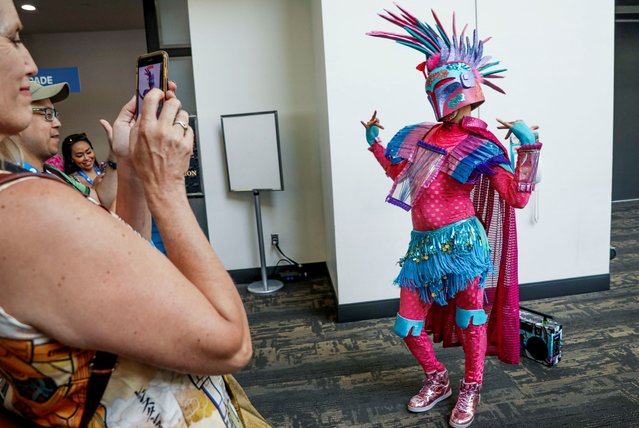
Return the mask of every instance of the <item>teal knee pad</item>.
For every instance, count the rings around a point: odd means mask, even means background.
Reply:
[[[402,317],[398,312],[396,319],[394,327],[394,332],[399,336],[403,338],[407,337],[410,331],[412,336],[418,336],[420,335],[424,325],[424,320],[412,320]]]
[[[482,325],[487,322],[488,317],[483,309],[471,310],[467,310],[456,307],[456,323],[459,327],[464,329],[468,328],[471,319],[472,317],[472,324],[476,326]]]

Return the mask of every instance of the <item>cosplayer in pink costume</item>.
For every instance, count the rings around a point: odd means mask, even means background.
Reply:
[[[486,80],[505,70],[487,71],[493,64],[483,55],[483,44],[474,33],[474,41],[457,36],[453,18],[453,37],[449,38],[433,11],[437,24],[434,29],[398,6],[400,14],[388,13],[382,17],[406,30],[410,36],[381,32],[368,33],[373,36],[391,39],[424,53],[427,61],[417,66],[426,78],[426,91],[440,125],[424,123],[405,127],[390,142],[387,149],[381,146],[378,134],[381,126],[376,114],[364,125],[371,151],[394,183],[387,201],[411,212],[413,229],[407,255],[399,261],[402,269],[395,283],[400,286],[400,306],[395,328],[426,373],[424,387],[408,402],[408,410],[415,412],[426,411],[452,394],[447,370],[436,357],[428,333],[432,333],[435,341],[444,340],[444,347],[461,344],[465,354],[465,371],[457,403],[449,422],[452,427],[466,427],[473,422],[483,380],[484,358],[490,341],[490,353],[509,363],[518,363],[518,301],[516,259],[516,236],[513,208],[523,208],[529,200],[541,145],[523,122],[499,122],[523,142],[516,161],[511,167],[505,149],[481,120],[471,117],[470,112],[484,101],[480,83],[502,90]],[[487,341],[487,326],[491,339]]]

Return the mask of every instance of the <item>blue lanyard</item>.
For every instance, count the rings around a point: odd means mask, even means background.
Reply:
[[[41,173],[41,171],[25,161],[22,162],[22,167],[30,172],[35,173]]]
[[[94,185],[94,181],[83,171],[82,170],[78,170],[79,175],[80,175],[92,186]],[[97,176],[100,176],[101,175],[99,170],[94,164],[94,171],[96,172]]]

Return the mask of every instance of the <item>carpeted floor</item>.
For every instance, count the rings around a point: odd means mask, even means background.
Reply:
[[[455,403],[458,382],[463,372],[463,353],[460,348],[444,349],[435,347],[440,359],[448,366],[454,387],[453,396],[425,414],[412,414],[405,409],[406,401],[419,390],[423,376],[420,369],[402,342],[392,331],[393,318],[339,324],[335,322],[335,299],[328,278],[320,277],[301,283],[287,284],[283,290],[271,296],[256,296],[242,290],[253,334],[254,356],[252,363],[236,375],[256,406],[274,427],[447,427],[449,414]],[[613,204],[612,244],[617,248],[617,258],[611,261],[611,291],[525,302],[525,306],[554,315],[564,326],[563,359],[557,367],[549,368],[524,358],[518,366],[505,365],[494,358],[487,359],[481,405],[473,427],[639,427],[639,201]]]

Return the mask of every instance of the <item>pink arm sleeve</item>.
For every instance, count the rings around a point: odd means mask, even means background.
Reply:
[[[376,140],[376,142],[369,147],[369,151],[371,151],[379,163],[384,169],[387,176],[394,180],[399,174],[405,166],[406,161],[403,161],[397,164],[392,164],[384,155],[385,148]]]
[[[528,203],[530,196],[530,192],[521,192],[517,190],[517,184],[513,174],[498,166],[493,169],[496,175],[490,176],[490,180],[493,185],[501,197],[505,200],[507,204],[515,208],[524,208]]]

